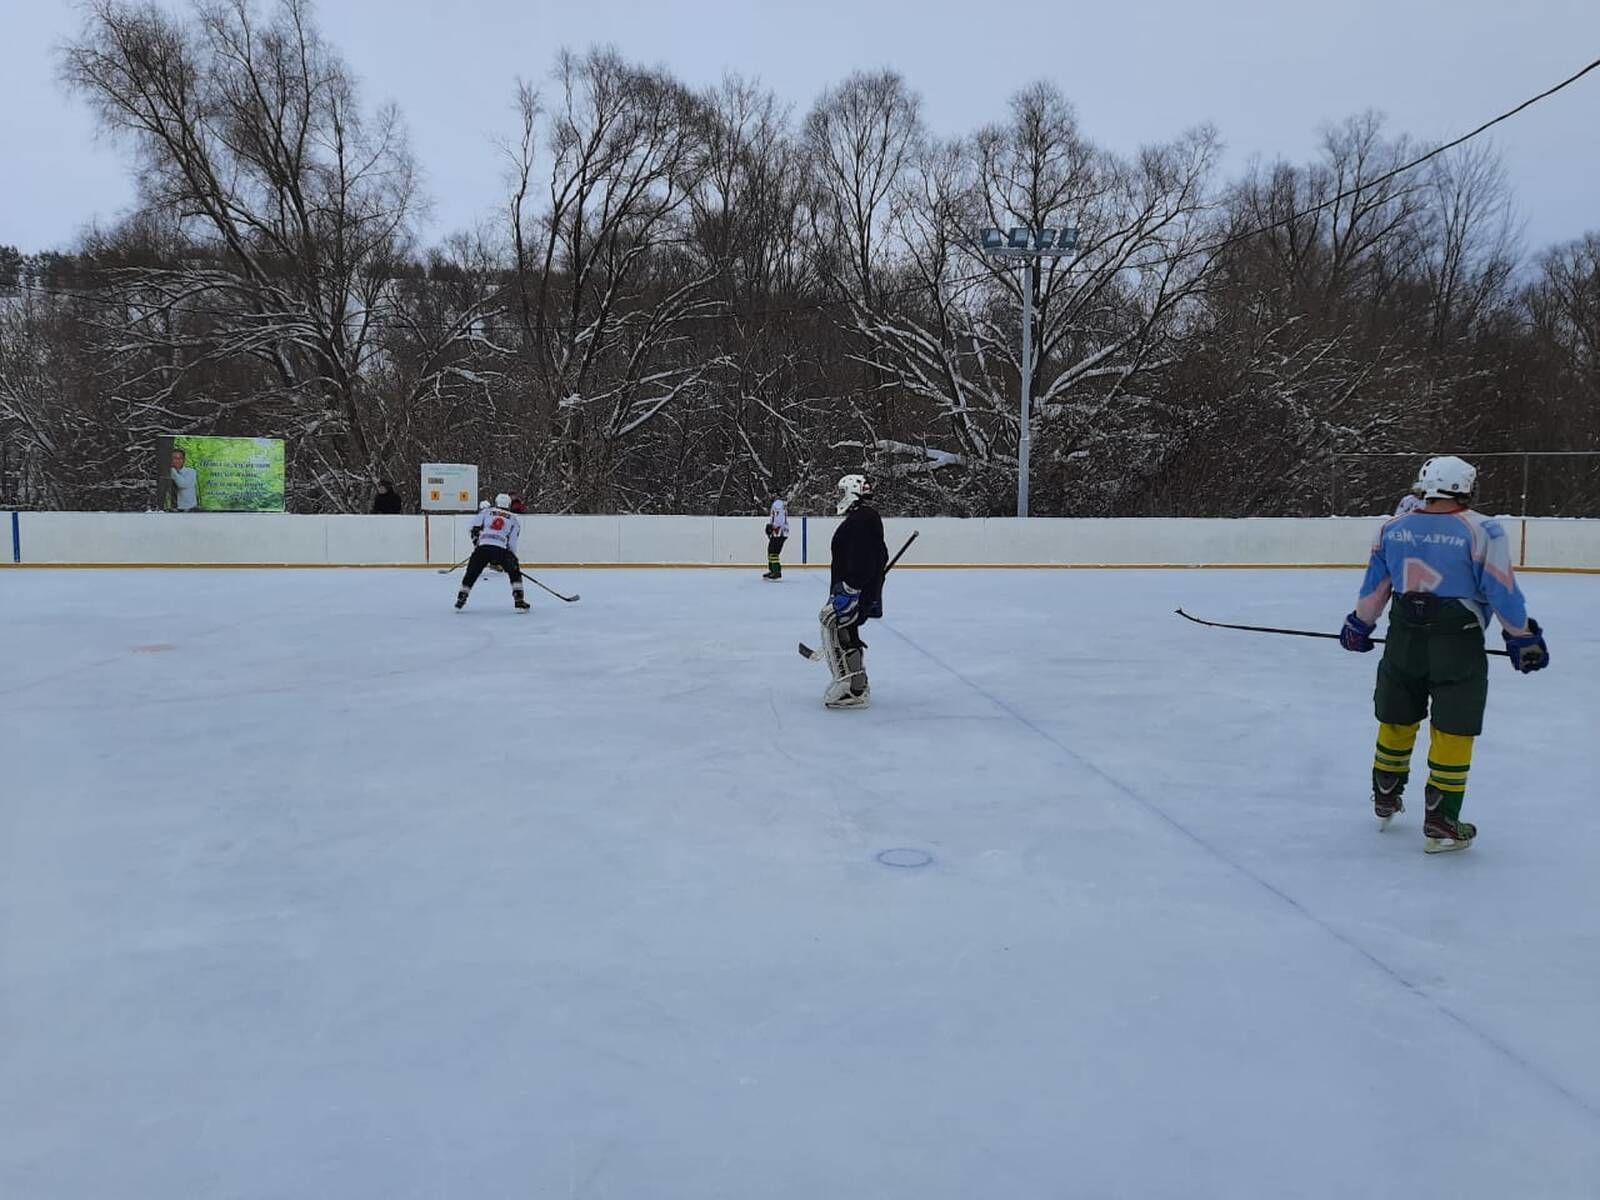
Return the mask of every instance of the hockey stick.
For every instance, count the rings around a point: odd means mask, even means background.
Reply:
[[[884,572],[885,576],[890,572],[911,545],[916,540],[919,535],[919,531],[914,531],[900,549],[889,562],[886,567]]]
[[[1334,640],[1339,640],[1340,635],[1335,633],[1289,629],[1217,622],[1198,618],[1188,613],[1180,607],[1175,610],[1176,614],[1192,622],[1209,627],[1243,631]],[[1485,653],[1509,658],[1508,652],[1485,647]],[[1387,640],[1378,636],[1370,640],[1375,644],[1382,644]]]
[[[886,577],[910,546],[918,537],[920,531],[914,531],[885,567],[884,576]],[[810,648],[802,641],[798,645],[798,651],[801,656],[812,661],[823,661],[822,651]]]
[[[568,603],[576,602],[582,598],[577,592],[569,596],[561,593],[549,587],[530,575],[523,573],[522,577],[557,598]],[[450,574],[464,566],[470,560],[470,556],[453,566],[439,570],[439,574]]]
[[[567,603],[577,602],[582,597],[578,594],[566,595],[549,587],[530,575],[523,573],[522,577],[553,596]]]

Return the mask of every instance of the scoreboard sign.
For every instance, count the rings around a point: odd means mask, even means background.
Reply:
[[[475,464],[422,464],[420,495],[423,512],[476,512],[478,500],[478,470]]]

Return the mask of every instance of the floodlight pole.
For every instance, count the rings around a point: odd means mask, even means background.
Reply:
[[[1031,400],[1033,365],[1033,289],[1036,258],[1024,258],[1022,313],[1021,369],[1019,446],[1018,450],[1019,464],[1017,491],[1017,517],[1029,516],[1030,462],[1031,458]]]
[[[978,231],[978,242],[983,254],[1004,258],[1019,258],[1023,260],[1022,303],[1022,338],[1020,368],[1020,408],[1018,455],[1017,516],[1026,518],[1029,514],[1032,391],[1034,367],[1034,286],[1040,259],[1059,258],[1070,254],[1077,244],[1078,230],[1070,228],[1014,229],[983,228]]]

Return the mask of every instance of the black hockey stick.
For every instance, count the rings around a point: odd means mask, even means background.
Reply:
[[[1176,614],[1192,622],[1210,627],[1272,634],[1324,639],[1338,640],[1341,635],[1334,633],[1289,629],[1217,622],[1198,618],[1188,613],[1180,607],[1175,610]],[[1509,657],[1508,651],[1486,648],[1486,654]],[[1378,636],[1371,639],[1374,644],[1382,644],[1387,640]]]
[[[553,596],[567,603],[577,602],[581,598],[579,594],[566,595],[549,587],[530,575],[524,573],[522,577]]]
[[[569,596],[561,593],[549,587],[533,577],[524,573],[522,577],[552,595],[565,602],[571,603],[580,600],[581,596],[576,593]],[[450,574],[464,566],[470,560],[470,556],[453,566],[440,570],[439,574]],[[497,564],[491,564],[493,569],[502,570]]]
[[[885,577],[918,537],[920,531],[914,531],[885,567],[884,573]],[[823,657],[821,651],[810,648],[802,641],[798,646],[798,651],[801,656],[812,661],[822,661]]]
[[[919,535],[919,531],[914,531],[900,549],[889,562],[886,567],[884,572],[885,576],[897,564],[900,559]]]

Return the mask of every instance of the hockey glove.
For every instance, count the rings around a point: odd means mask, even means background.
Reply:
[[[1365,653],[1371,651],[1375,645],[1370,636],[1376,625],[1364,621],[1353,611],[1346,618],[1339,636],[1340,645],[1348,651]]]
[[[832,593],[830,600],[835,623],[841,627],[847,627],[855,624],[859,616],[859,590],[847,584],[841,584],[839,590]]]
[[[867,607],[866,616],[867,619],[883,619],[883,611],[881,597],[873,600]]]
[[[1514,636],[1502,629],[1502,633],[1511,664],[1518,672],[1529,673],[1542,669],[1549,664],[1549,655],[1542,629],[1536,621],[1530,618],[1528,622],[1528,634]]]

